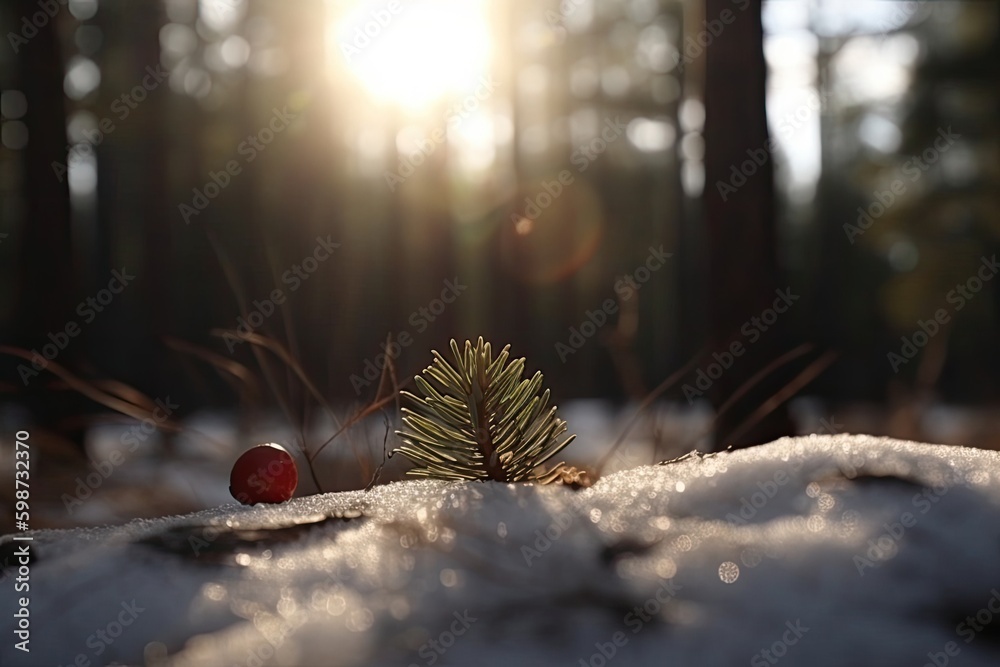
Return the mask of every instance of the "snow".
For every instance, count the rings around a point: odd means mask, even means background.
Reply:
[[[31,654],[13,649],[17,593],[0,597],[0,661],[4,666],[53,664],[256,665],[594,665],[847,665],[1000,665],[1000,455],[994,452],[861,436],[790,437],[765,446],[628,470],[604,476],[591,489],[410,480],[361,491],[303,497],[278,506],[225,506],[197,513],[101,528],[35,532],[30,576]],[[0,537],[0,557],[8,558],[18,543]],[[2,586],[12,588],[16,572],[7,568]]]

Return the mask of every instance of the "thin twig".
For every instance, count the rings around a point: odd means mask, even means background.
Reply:
[[[320,454],[322,450],[344,431],[371,414],[377,411],[385,405],[395,400],[395,396],[387,396],[367,406],[345,421],[339,429],[329,438],[323,443],[319,447],[316,451],[311,454],[311,459],[314,460]],[[400,385],[400,388],[405,387],[409,382]]]
[[[814,345],[806,343],[797,347],[774,360],[743,383],[717,410],[710,425],[699,433],[693,438],[688,440],[685,448],[692,445],[708,435],[714,430],[719,419],[734,405],[736,401],[744,395],[754,386],[780,367],[807,353],[812,349]]]
[[[245,400],[255,401],[260,399],[260,388],[251,370],[244,365],[207,348],[170,336],[163,336],[162,340],[166,346],[179,352],[193,356],[214,367],[227,378],[231,377],[241,382],[244,387],[240,392]]]
[[[157,429],[171,433],[191,433],[217,445],[222,443],[199,431],[185,426],[167,417],[161,420],[150,410],[102,390],[93,383],[80,378],[58,363],[50,360],[45,369],[63,381],[68,388],[109,409],[139,421],[153,421]],[[30,362],[33,356],[30,351],[0,344],[0,353],[15,356]],[[137,395],[141,395],[138,390],[134,390]],[[145,401],[150,400],[142,394]]]
[[[383,414],[385,426],[385,432],[383,442],[383,457],[381,462],[377,467],[369,483],[365,488],[366,492],[371,490],[376,484],[380,476],[382,470],[386,462],[392,456],[392,452],[387,454],[387,440],[391,428],[387,414],[383,410]]]
[[[742,384],[718,409],[715,416],[715,420],[719,419],[725,412],[751,389],[774,371],[793,360],[810,352],[815,346],[810,343],[804,343],[774,360]]]
[[[734,430],[729,439],[736,440],[757,423],[811,382],[830,366],[838,356],[836,352],[829,351],[808,366],[791,381],[767,400]]]
[[[67,386],[97,403],[117,412],[124,414],[140,421],[153,418],[152,411],[141,406],[103,391],[93,384],[81,379],[59,364],[50,360],[44,368],[65,382]],[[30,362],[33,354],[27,350],[4,345],[0,345],[0,352],[21,358]],[[179,432],[182,428],[166,418],[159,426],[175,432]]]
[[[699,351],[686,365],[669,376],[648,394],[630,418],[624,429],[610,449],[600,461],[597,466],[598,474],[602,473],[604,467],[637,423],[639,417],[648,406],[694,367],[708,350],[707,346]]]
[[[284,395],[279,389],[270,364],[258,347],[269,347],[259,341],[267,339],[255,333],[243,335],[236,331],[212,330],[213,335],[231,336],[252,342],[251,351],[271,392],[289,425],[293,426],[295,422],[293,412]],[[246,295],[234,264],[229,258],[212,229],[205,228],[206,237],[213,249],[222,268],[228,284],[236,299],[240,312],[244,318],[248,316]],[[318,489],[322,489],[309,457],[303,434],[300,431],[298,447],[306,458],[311,476]],[[282,348],[283,355],[272,349],[285,363],[287,367],[296,370],[294,360],[288,352]],[[299,379],[311,386],[304,374],[300,372]]]

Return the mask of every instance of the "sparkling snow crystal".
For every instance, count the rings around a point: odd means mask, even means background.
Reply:
[[[607,475],[587,490],[519,484],[411,481],[376,487],[372,491],[318,495],[271,506],[226,506],[200,513],[99,529],[33,532],[30,590],[31,654],[14,650],[16,594],[0,597],[3,665],[143,664],[160,665],[476,665],[657,665],[1000,665],[1000,457],[997,453],[860,436],[811,436],[718,455],[691,455],[680,461]],[[0,539],[0,556],[9,563],[21,543]],[[3,586],[12,591],[17,567],[6,568]]]

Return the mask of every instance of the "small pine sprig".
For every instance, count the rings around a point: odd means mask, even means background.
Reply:
[[[559,438],[567,429],[566,422],[556,417],[556,407],[548,407],[550,393],[547,389],[539,395],[543,376],[537,371],[531,379],[523,379],[524,357],[508,363],[510,345],[506,346],[494,360],[490,346],[480,337],[475,347],[467,340],[463,351],[454,339],[449,343],[456,363],[453,367],[438,351],[432,351],[435,361],[414,379],[423,397],[404,391],[414,408],[403,408],[404,430],[396,431],[405,444],[396,449],[418,466],[409,471],[410,475],[454,480],[537,481],[550,482],[561,463],[546,473],[538,469],[575,439],[575,434],[560,442]]]

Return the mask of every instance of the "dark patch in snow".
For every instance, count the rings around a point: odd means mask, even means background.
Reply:
[[[210,565],[238,566],[236,555],[243,554],[257,556],[278,546],[296,542],[319,529],[354,521],[362,516],[360,512],[349,511],[333,516],[325,516],[316,520],[278,527],[244,527],[220,525],[176,526],[137,541],[138,545]]]
[[[637,540],[626,538],[604,547],[600,552],[600,560],[606,566],[611,567],[624,558],[644,555],[657,545],[659,541],[651,543],[641,542]]]
[[[860,474],[852,478],[844,477],[862,487],[877,485],[880,488],[897,488],[901,491],[908,492],[918,492],[926,488],[926,485],[909,478],[897,475],[892,475]]]

